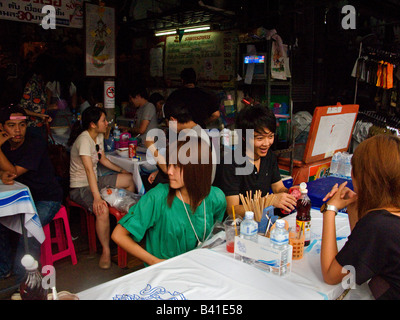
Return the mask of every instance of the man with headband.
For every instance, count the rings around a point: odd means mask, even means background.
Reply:
[[[50,223],[60,208],[63,194],[62,189],[55,177],[54,170],[50,159],[48,153],[46,141],[34,135],[27,134],[27,122],[25,110],[17,106],[11,106],[0,109],[0,178],[4,184],[13,184],[13,179],[29,187],[42,225],[43,226]],[[0,279],[8,276],[13,271],[16,276],[16,282],[21,281],[25,271],[21,264],[21,259],[24,254],[24,250],[23,239],[21,238],[17,247],[14,265],[12,270],[12,257],[10,238],[10,230],[0,224]],[[40,244],[34,237],[28,238],[30,254],[34,256],[37,261],[40,257]]]

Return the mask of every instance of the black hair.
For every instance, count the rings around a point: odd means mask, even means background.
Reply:
[[[24,115],[25,116],[27,116],[26,112],[22,107],[18,105],[14,105],[10,104],[10,105],[3,107],[0,108],[0,123],[3,124],[10,119],[11,114],[18,113],[20,113]]]
[[[86,108],[82,114],[81,124],[79,121],[78,121],[73,124],[68,142],[68,146],[72,146],[78,136],[84,131],[89,129],[90,125],[92,122],[96,124],[99,120],[103,112],[106,116],[106,113],[104,109],[97,107],[91,106],[87,108]]]
[[[128,92],[129,95],[133,98],[138,95],[139,95],[143,98],[147,100],[148,100],[148,93],[145,87],[141,86],[135,86],[131,88],[130,88]]]
[[[163,96],[160,93],[156,92],[151,94],[148,100],[154,105],[156,106],[157,102],[162,101],[160,100],[165,100]]]
[[[236,119],[236,128],[244,131],[247,129],[254,129],[254,131],[260,133],[264,133],[265,127],[273,133],[277,132],[276,131],[276,118],[274,113],[269,108],[259,105],[254,106],[249,106],[242,109],[239,113]]]
[[[184,68],[181,72],[180,76],[183,82],[183,84],[192,84],[190,83],[196,84],[196,73],[194,69],[192,68]]]
[[[192,114],[190,113],[189,108],[187,104],[184,100],[177,98],[171,98],[173,99],[168,99],[164,105],[164,117],[169,120],[170,117],[174,117],[179,123],[186,123],[192,120],[193,120]]]

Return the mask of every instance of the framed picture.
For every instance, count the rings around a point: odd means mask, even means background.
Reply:
[[[113,77],[115,76],[115,56],[116,52],[115,47],[115,9],[99,5],[90,4],[85,2],[85,56],[86,76]]]

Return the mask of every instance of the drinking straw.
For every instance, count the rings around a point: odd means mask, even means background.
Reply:
[[[237,232],[236,221],[235,214],[234,205],[232,205],[232,212],[233,216],[235,231],[235,236],[237,236]]]
[[[298,239],[302,238],[301,237],[301,235],[303,232],[304,221],[301,225],[300,230],[299,228],[299,232],[297,238]]]
[[[268,219],[269,220],[268,223],[265,233],[265,236],[267,236],[267,233],[270,226],[271,220],[268,216],[268,214],[266,214],[266,216]]]

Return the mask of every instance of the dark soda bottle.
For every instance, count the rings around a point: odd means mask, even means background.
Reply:
[[[296,233],[304,232],[305,238],[305,246],[308,246],[310,244],[311,236],[311,217],[310,213],[311,205],[311,201],[307,194],[308,192],[306,183],[300,183],[300,189],[301,195],[297,202],[296,207],[297,211],[296,220]]]
[[[43,288],[42,283],[42,276],[38,269],[38,262],[30,255],[25,255],[21,260],[22,265],[26,268],[26,274],[20,286],[20,293],[22,300],[47,300],[47,296],[48,290]]]

